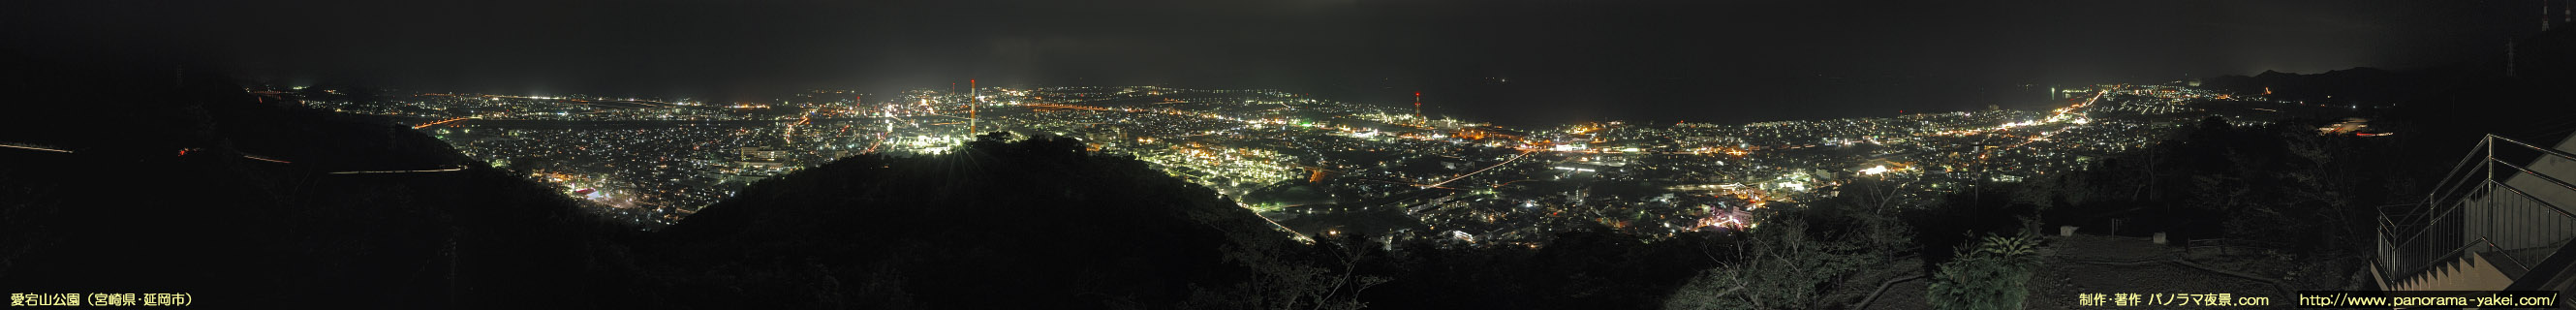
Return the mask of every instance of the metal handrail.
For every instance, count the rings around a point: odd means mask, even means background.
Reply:
[[[2539,204],[2539,206],[2559,214],[2567,219],[2576,220],[2576,215],[2572,215],[2564,209],[2555,204],[2531,195],[2524,191],[2510,185],[2499,182],[2493,182],[2491,179],[2492,186],[2497,186],[2521,196],[2531,202]],[[2555,252],[2550,254],[2542,256],[2541,260],[2545,261],[2550,256],[2554,256]],[[2511,250],[2498,245],[2497,249],[2507,250]],[[2554,242],[2542,242],[2542,244],[2556,243]],[[2527,271],[2529,266],[2522,266]],[[2513,256],[2509,252],[2505,256]],[[2541,239],[2540,241],[2548,241],[2548,239]],[[2484,236],[2481,236],[2481,240],[2485,240]],[[2489,244],[2494,245],[2490,240]]]
[[[2413,275],[2427,268],[2432,261],[2438,261],[2434,258],[2450,255],[2447,253],[2440,255],[2435,255],[2431,253],[2425,253],[2425,256],[2417,258],[2417,262],[2410,263],[2405,261],[2400,261],[2397,267],[2405,267],[2398,270],[2407,271],[2406,275]],[[2423,238],[2429,234],[2419,233],[2411,236],[2396,244],[2398,249],[2401,253],[2410,248],[2416,248],[2418,244],[2430,246],[2418,241],[2430,241]]]
[[[2415,203],[2406,203],[2376,206],[2372,210],[2377,213],[2381,224],[2386,225],[2382,228],[2397,226],[2396,222],[2392,220],[2400,216],[2417,217],[2431,213],[2428,207],[2420,209],[2412,208],[2409,209],[2417,211],[2396,215],[2392,215],[2386,211],[2388,207],[2399,206],[2425,206],[2431,204],[2431,202],[2417,202]]]
[[[2520,141],[2500,136],[2489,134],[2488,136],[2494,139],[2501,140],[2519,145],[2529,149],[2539,151],[2545,154],[2556,156],[2565,159],[2576,160],[2576,154],[2571,154],[2566,152],[2548,148],[2539,147]]]
[[[2462,207],[2455,206],[2438,212],[2432,212],[2426,215],[2425,224],[2413,225],[2414,226],[2425,228],[2438,224],[2440,220],[2446,219],[2455,214],[2459,213],[2458,209]],[[2415,237],[2423,235],[2425,232],[2419,229],[2411,233],[2403,234],[2409,237],[2406,239],[2411,242]],[[2466,201],[2460,201],[2454,204],[2462,205],[2466,204]]]
[[[2504,182],[2495,175],[2497,164],[2571,191],[2576,191],[2576,184],[2498,158],[2495,139],[2521,148],[2539,152],[2542,156],[2576,160],[2576,154],[2542,147],[2489,133],[2450,171],[2445,174],[2436,187],[2417,208],[2403,214],[2390,214],[2385,207],[2374,210],[2379,216],[2378,257],[2372,261],[2388,271],[2403,271],[2385,275],[2389,284],[2412,278],[2460,257],[2470,249],[2482,246],[2489,251],[2504,256],[2504,262],[2527,271],[2531,267],[2490,235],[2507,230],[2522,229],[2517,225],[2529,225],[2526,208],[2543,208],[2561,217],[2541,221],[2542,225],[2569,225],[2567,221],[2576,219],[2576,214]],[[2550,241],[2565,236],[2554,232],[2522,233],[2507,234],[2520,246],[2546,247],[2555,243]],[[2430,251],[2435,247],[2450,248],[2438,254]],[[2484,171],[2483,181],[2468,182],[2480,178],[2479,171]],[[2506,198],[2505,192],[2513,193],[2518,198]],[[2479,166],[2479,170],[2466,170],[2472,165]],[[2448,246],[2450,242],[2462,242],[2456,246]],[[2409,252],[2424,254],[2410,257]],[[2474,211],[2481,215],[2462,214]]]
[[[2477,244],[2465,244],[2438,255],[2428,256],[2420,266],[2410,266],[2405,273],[2399,273],[2405,278],[2411,278],[2416,275],[2420,275],[2438,266],[2435,262],[2454,260],[2459,258],[2459,254],[2468,249],[2477,246]],[[2484,241],[2483,236],[2479,240]]]
[[[2425,204],[2429,206],[2440,201],[2447,201],[2452,193],[2458,193],[2453,190],[2462,189],[2459,185],[2466,182],[2453,182],[2452,179],[2456,176],[2463,181],[2467,179],[2464,174],[2458,173],[2465,168],[2478,157],[2482,150],[2491,150],[2491,139],[2481,139],[2478,143],[2474,144],[2469,152],[2455,166],[2453,170],[2444,174],[2444,178],[2440,180],[2434,191],[2428,193]],[[2492,151],[2484,153],[2491,155]],[[2491,134],[2486,137],[2492,138]]]
[[[2471,182],[2464,182],[2472,173],[2459,173],[2473,162],[2489,171],[2489,179],[2493,179],[2491,163],[2502,163],[2528,174],[2540,177],[2552,183],[2576,191],[2576,186],[2562,180],[2532,171],[2494,157],[2494,140],[2502,140],[2520,147],[2540,152],[2544,154],[2576,161],[2576,155],[2561,151],[2539,147],[2517,140],[2493,134],[2486,134],[2472,149],[2454,169],[2447,173],[2433,193],[2427,195],[2425,213],[2437,213],[2445,210],[2438,203],[2465,197],[2465,193],[2471,192],[2470,187],[2462,186]],[[2476,159],[2480,153],[2488,154],[2483,162]],[[2400,214],[2409,217],[2421,216],[2421,214]],[[2394,222],[2384,224],[2395,226]]]
[[[2464,245],[2456,249],[2444,253],[2440,259],[2427,259],[2427,261],[2445,261],[2458,259],[2460,253],[2471,247],[2476,247],[2482,245],[2499,252],[2508,250],[2484,237],[2480,237],[2473,243]],[[2398,282],[2402,282],[2413,277],[2438,266],[2434,264],[2424,264],[2424,266],[2416,266],[2406,273],[2386,274],[2381,278],[2383,287],[2393,287]],[[2509,254],[2502,255],[2507,262],[2522,270],[2529,270],[2530,266]],[[2374,263],[2394,267],[2396,262],[2390,261],[2385,258],[2373,258]]]
[[[2504,255],[2498,255],[2504,257],[2507,262],[2514,264],[2519,270],[2530,270],[2530,266],[2520,262],[2519,259],[2515,258],[2509,253],[2503,253],[2507,249],[2495,244],[2490,240],[2484,237],[2481,237],[2476,240],[2489,248]],[[2517,279],[2522,275],[2511,275]]]
[[[2468,182],[2453,182],[2454,178],[2465,180],[2468,174],[2458,173],[2483,151],[2489,161],[2502,162],[2494,154],[2493,148],[2496,140],[2501,140],[2526,149],[2539,152],[2543,155],[2548,155],[2570,160],[2576,160],[2576,154],[2538,146],[2503,136],[2492,134],[2486,134],[2481,141],[2473,146],[2471,151],[2449,172],[2436,184],[2443,184],[2427,196],[2426,205],[2442,201],[2448,201],[2466,191],[2464,187],[2458,186]],[[2568,183],[2549,178],[2554,183],[2576,190],[2576,186],[2568,186]],[[2525,169],[2526,173],[2536,174]],[[2513,166],[2510,162],[2505,164]]]
[[[2488,182],[2494,185],[2499,186],[2546,206],[2552,211],[2563,216],[2571,218],[2576,218],[2576,214],[2571,214],[2563,208],[2532,195],[2516,187],[2500,182],[2489,180]],[[2566,187],[2571,190],[2576,190],[2576,186],[2571,186],[2554,178],[2547,177],[2512,165],[2508,163],[2507,166],[2513,167],[2518,170],[2534,175],[2561,186]]]
[[[2394,270],[2405,271],[2401,273],[2391,274],[2391,277],[2410,278],[2440,266],[2440,262],[2458,259],[2465,250],[2482,245],[2501,254],[2506,261],[2527,272],[2530,267],[2512,254],[2506,251],[2511,249],[2496,243],[2490,237],[2481,235],[2474,239],[2464,240],[2462,245],[2440,254],[2431,254],[2411,260],[2397,260],[2393,257],[2384,257],[2398,252],[2434,241],[2425,239],[2429,232],[2420,232],[2409,236],[2401,242],[2385,244],[2390,248],[2381,250],[2382,258],[2376,260]],[[2515,194],[2519,195],[2563,215],[2567,213],[2549,203],[2509,185],[2489,180],[2487,185],[2500,187]],[[2445,219],[2458,212],[2445,212],[2435,217],[2436,220]],[[2470,234],[2463,230],[2462,235]],[[2511,275],[2517,278],[2523,275],[2517,275]]]
[[[2384,222],[2383,230],[2387,230],[2392,236],[2410,236],[2422,234],[2424,229],[2453,213],[2467,203],[2465,199],[2458,200],[2443,200],[2451,202],[2447,207],[2438,202],[2426,202],[2420,213],[2402,214],[2404,222],[2424,224],[2398,224],[2395,218],[2387,219],[2392,221]]]

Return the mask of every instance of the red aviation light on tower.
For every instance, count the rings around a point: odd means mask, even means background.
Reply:
[[[1416,112],[1414,116],[1416,117],[1415,122],[1419,123],[1424,122],[1423,117],[1421,110],[1421,106],[1422,104],[1420,99],[1421,93],[1417,91],[1414,93],[1415,99],[1413,104],[1416,108]]]

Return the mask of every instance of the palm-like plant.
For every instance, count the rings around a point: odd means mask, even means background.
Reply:
[[[2025,235],[2008,237],[2000,236],[1988,236],[1983,238],[1981,246],[1977,247],[1978,252],[1998,258],[2013,258],[2024,257],[2036,254],[2038,245],[2038,239]]]
[[[1957,260],[1945,263],[1926,292],[1934,309],[2020,309],[2027,294],[2024,288],[2039,261],[2037,237],[2026,232],[2015,236],[1986,236],[1976,247],[1961,250]]]

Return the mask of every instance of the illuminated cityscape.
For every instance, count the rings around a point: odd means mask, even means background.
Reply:
[[[2442,1],[1685,1],[1298,0],[656,1],[29,1],[0,1],[0,107],[0,286],[15,307],[118,307],[498,309],[1717,309],[2566,308],[2576,286],[2576,109],[2576,0]]]
[[[1923,200],[1985,182],[2009,183],[2085,167],[2096,160],[2153,144],[2204,117],[2219,116],[2241,125],[2258,125],[2299,113],[2334,113],[2330,107],[2226,95],[2204,89],[2163,85],[2099,85],[2057,93],[2064,105],[2044,111],[1994,110],[1906,114],[1893,117],[1774,121],[1745,124],[1683,123],[1670,124],[1590,123],[1544,128],[1512,128],[1450,118],[1428,119],[1413,106],[1340,102],[1273,90],[1199,90],[1156,87],[988,88],[960,91],[915,90],[883,97],[821,89],[776,102],[704,103],[682,100],[429,93],[380,102],[311,102],[315,107],[420,120],[418,129],[447,141],[471,156],[559,186],[565,194],[592,202],[596,209],[647,229],[673,223],[757,180],[850,156],[869,154],[939,154],[974,137],[968,130],[1080,138],[1097,151],[1142,159],[1179,178],[1217,190],[1260,214],[1310,234],[1346,230],[1473,243],[1536,243],[1557,232],[1594,224],[1650,235],[1755,226],[1749,210],[1844,192],[1838,187],[1857,178],[1897,180],[1896,198]]]

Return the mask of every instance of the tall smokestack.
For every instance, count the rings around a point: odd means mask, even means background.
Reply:
[[[1421,95],[1420,91],[1414,94],[1414,106],[1416,111],[1415,115],[1418,122],[1426,122],[1421,111],[1421,106],[1422,104],[1420,99]]]

